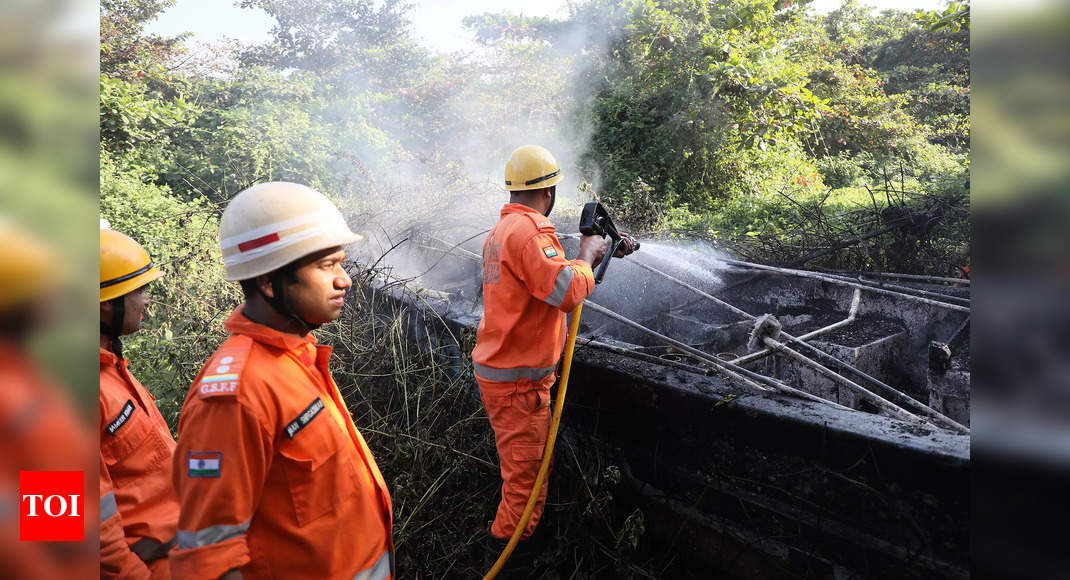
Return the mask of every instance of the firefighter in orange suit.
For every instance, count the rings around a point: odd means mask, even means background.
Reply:
[[[351,280],[343,267],[344,246],[363,239],[349,229],[338,209],[324,195],[299,184],[276,182],[256,185],[236,195],[221,217],[221,245],[227,280],[240,281],[245,300],[223,324],[230,336],[207,362],[189,390],[180,417],[174,477],[182,508],[178,534],[178,548],[171,558],[175,578],[354,578],[376,580],[393,578],[392,508],[389,493],[370,450],[354,424],[327,366],[332,348],[318,344],[310,331],[339,317]]]
[[[120,337],[137,331],[149,302],[145,285],[163,276],[144,249],[128,236],[102,228],[100,235],[100,377],[99,389],[100,425],[101,552],[100,574],[108,578],[170,578],[167,554],[175,543],[179,510],[178,499],[172,485],[172,458],[175,442],[165,421],[155,404],[153,395],[128,371],[128,360],[122,357]]]
[[[0,573],[3,577],[42,580],[62,580],[91,577],[98,564],[98,547],[95,540],[98,512],[92,499],[84,504],[84,542],[48,541],[20,541],[20,471],[80,471],[84,474],[92,474],[93,457],[96,451],[91,430],[79,415],[67,390],[54,383],[30,353],[29,344],[51,325],[68,265],[62,255],[47,241],[18,226],[0,214],[0,335],[0,514]],[[88,475],[83,480],[84,499],[93,498],[98,484]],[[120,529],[119,540],[123,549],[127,551]]]
[[[490,551],[499,550],[514,532],[528,500],[539,467],[550,426],[550,389],[556,378],[556,370],[567,333],[566,316],[594,290],[593,266],[597,266],[607,249],[609,241],[597,236],[582,236],[577,259],[567,260],[548,217],[556,197],[556,185],[562,178],[559,165],[550,152],[539,146],[524,146],[513,152],[505,168],[505,185],[512,196],[483,246],[483,293],[484,313],[477,331],[477,343],[472,353],[475,373],[484,405],[494,431],[503,481],[501,499],[491,529]],[[545,485],[521,539],[529,538],[539,522],[546,492]],[[632,252],[630,240],[617,253],[622,256]]]

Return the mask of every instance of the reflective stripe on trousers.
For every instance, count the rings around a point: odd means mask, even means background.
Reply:
[[[544,368],[522,367],[503,369],[488,367],[473,362],[473,367],[476,375],[485,380],[499,382],[515,382],[524,379],[532,381],[538,381],[544,378],[556,368],[556,365]]]
[[[240,524],[234,525],[220,525],[214,526],[193,532],[181,530],[177,531],[177,536],[178,544],[180,549],[190,549],[219,543],[244,534],[249,527],[251,520],[248,520]]]
[[[391,574],[391,565],[393,554],[388,550],[383,553],[376,562],[371,567],[356,574],[353,578],[355,580],[382,580],[388,578]]]
[[[117,514],[117,503],[113,490],[100,498],[100,521],[103,522]]]
[[[543,301],[556,308],[560,306],[563,302],[567,294],[570,285],[576,272],[570,266],[566,266],[558,273],[555,279],[553,292]]]

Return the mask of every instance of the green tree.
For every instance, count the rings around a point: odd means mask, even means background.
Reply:
[[[179,50],[182,38],[167,38],[146,34],[144,30],[145,25],[156,17],[165,9],[174,5],[174,0],[102,0],[100,4],[100,70],[102,75],[127,79],[140,78],[139,68],[146,65],[154,65],[166,60]]]
[[[631,184],[640,177],[662,195],[665,202],[707,212],[717,200],[741,193],[749,168],[738,150],[752,147],[763,151],[773,143],[794,139],[807,130],[826,106],[810,89],[805,64],[812,58],[799,42],[802,6],[755,0],[738,0],[716,4],[694,1],[630,2],[623,34],[611,42],[603,58],[592,59],[592,66],[606,66],[601,86],[591,106],[594,129],[589,159],[601,175],[604,195],[626,198]]]

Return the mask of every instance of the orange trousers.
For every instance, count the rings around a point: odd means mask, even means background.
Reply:
[[[477,377],[482,401],[495,434],[502,480],[501,498],[491,530],[492,535],[504,539],[509,539],[517,528],[537,476],[548,435],[551,421],[550,388],[556,379],[555,372],[537,381],[523,379],[511,383],[486,381]],[[547,476],[532,514],[521,537],[526,539],[533,533],[541,517],[548,486]]]

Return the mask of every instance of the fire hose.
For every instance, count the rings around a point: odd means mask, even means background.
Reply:
[[[499,573],[513,552],[533,512],[546,477],[552,457],[563,409],[573,355],[583,303],[581,302],[572,313],[572,318],[566,343],[566,349],[560,384],[553,411],[551,426],[538,473],[524,511],[511,538],[502,553],[489,572],[484,576],[484,580],[491,580]]]

